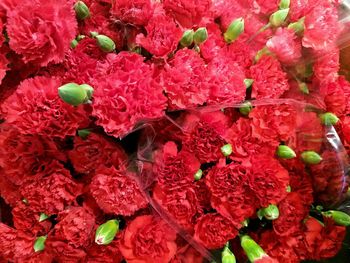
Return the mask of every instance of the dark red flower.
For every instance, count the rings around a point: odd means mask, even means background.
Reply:
[[[93,104],[93,115],[99,119],[95,122],[102,126],[107,133],[117,137],[122,137],[131,132],[135,125],[144,120],[162,117],[164,114],[166,99],[162,92],[162,87],[157,83],[153,77],[154,70],[151,66],[143,62],[144,58],[136,53],[121,52],[117,55],[112,54],[113,60],[113,65],[112,69],[113,73],[109,75],[104,75],[102,79],[96,80]]]
[[[224,217],[219,214],[215,214],[207,214],[199,218],[195,227],[194,239],[203,244],[206,248],[211,249],[217,249],[221,248],[231,239],[235,238],[238,234],[238,230],[237,230],[229,219]]]
[[[165,66],[161,76],[162,84],[168,98],[170,107],[176,109],[180,109],[193,108],[202,105],[207,101],[209,92],[208,85],[206,81],[206,67],[205,63],[198,53],[188,48],[180,50],[176,53],[173,59],[168,62]]]
[[[211,208],[211,202],[210,204],[211,197],[211,193],[208,187],[205,182],[205,180],[199,180],[194,183],[194,188],[198,202],[199,209],[204,210],[210,210]]]
[[[89,263],[118,263],[122,262],[123,258],[119,249],[119,244],[120,240],[116,240],[116,237],[111,244],[105,245],[98,245],[95,243],[88,248],[86,252],[87,252],[87,256],[84,262]]]
[[[106,213],[127,216],[131,216],[138,210],[146,207],[148,203],[141,191],[136,181],[132,178],[133,174],[128,172],[123,172],[118,170],[113,167],[109,168],[101,167],[96,170],[96,174],[93,178],[89,187],[92,195],[101,209]]]
[[[154,15],[149,21],[146,27],[147,35],[139,34],[136,39],[136,43],[140,45],[156,57],[165,57],[172,52],[176,50],[178,44],[182,36],[181,30],[170,17],[166,16],[162,11],[157,11]]]
[[[64,169],[61,164],[54,162],[43,171],[36,181],[23,185],[20,189],[21,196],[26,199],[31,210],[37,213],[44,213],[48,215],[56,214],[59,212],[64,210],[66,206],[74,204],[77,196],[81,194],[81,185],[74,182],[68,170]]]
[[[189,245],[184,246],[186,247],[180,248],[178,249],[176,254],[174,258],[169,262],[171,263],[201,263],[203,262],[203,258],[201,254],[195,249]]]
[[[203,17],[209,16],[209,10],[211,6],[212,1],[208,0],[163,0],[163,6],[165,10],[169,15],[173,17],[180,23],[182,27],[187,28],[191,28],[199,24]]]
[[[0,86],[2,82],[2,81],[4,78],[6,74],[6,72],[9,68],[8,67],[9,62],[4,54],[0,53]],[[1,34],[1,26],[0,28],[0,36]],[[0,42],[0,46],[1,48],[1,44]],[[1,24],[1,19],[0,22]]]
[[[162,263],[167,263],[176,254],[177,246],[175,241],[176,239],[176,233],[163,221],[160,218],[149,215],[144,215],[136,218],[128,225],[121,239],[120,250],[123,256],[127,262],[134,263],[138,262],[149,263],[157,262]]]
[[[58,89],[62,84],[59,79],[42,77],[38,76],[37,77],[23,81],[18,87],[14,94],[7,98],[1,106],[5,118],[7,123],[16,127],[20,133],[27,134],[45,135],[51,137],[56,137],[63,138],[68,135],[75,135],[77,129],[87,121],[87,117],[81,105],[76,108],[63,102],[58,95]]]
[[[75,170],[80,173],[91,174],[101,165],[108,167],[114,166],[121,170],[126,167],[127,163],[127,156],[123,149],[118,144],[107,138],[99,134],[95,133],[90,133],[87,138],[84,139],[78,136],[74,138],[74,147],[68,154],[69,158],[72,163]]]
[[[5,172],[1,167],[0,169],[0,194],[3,199],[4,199],[6,203],[12,206],[15,206],[17,202],[21,201],[21,196],[19,192],[19,187],[14,184],[10,181],[9,181],[8,177]]]
[[[154,2],[150,0],[112,0],[112,7],[111,12],[113,16],[125,23],[141,26],[145,26],[151,18],[153,14],[154,10]]]
[[[49,62],[59,63],[64,59],[64,55],[70,46],[70,42],[76,37],[77,24],[74,11],[72,7],[72,2],[64,0],[37,0],[35,1],[23,0],[12,9],[9,9],[7,15],[7,31],[10,41],[10,46],[14,51],[22,56],[25,63],[31,62],[45,67]]]
[[[81,207],[70,207],[70,208],[60,213],[57,218],[58,222],[50,232],[45,243],[45,250],[52,254],[57,261],[62,262],[78,262],[86,257],[85,249],[92,243],[92,237],[94,234],[95,220],[94,216]]]
[[[252,97],[257,99],[276,98],[281,97],[283,93],[289,89],[287,74],[283,71],[281,63],[276,59],[271,56],[264,56],[256,64],[252,66],[250,71],[251,77],[254,81],[252,91]]]
[[[2,260],[5,262],[14,258],[14,248],[16,237],[17,237],[15,229],[12,228],[2,223],[0,223],[0,260]]]

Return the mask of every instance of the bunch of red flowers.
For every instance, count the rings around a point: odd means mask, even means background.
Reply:
[[[320,260],[335,256],[341,248],[350,216],[335,208],[345,199],[348,188],[346,176],[347,154],[350,150],[350,83],[339,74],[339,49],[337,41],[343,30],[338,15],[340,1],[332,0],[225,0],[0,0],[0,262],[115,262],[160,263],[220,261],[225,262],[243,261],[260,262],[298,262],[309,259]]]

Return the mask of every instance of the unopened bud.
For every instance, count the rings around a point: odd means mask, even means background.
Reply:
[[[298,35],[302,34],[304,31],[305,27],[304,23],[305,19],[304,17],[295,22],[288,25],[288,29],[291,29],[292,30]]]
[[[191,28],[191,30],[187,30],[184,32],[182,37],[180,41],[181,46],[186,47],[188,47],[192,45],[194,38],[194,32]]]
[[[114,239],[119,230],[119,221],[117,220],[110,220],[105,223],[99,226],[96,231],[95,238],[95,243],[99,245],[107,245],[111,243]]]
[[[305,83],[303,82],[299,84],[299,89],[302,93],[306,94],[310,94],[309,93],[308,85]]]
[[[322,215],[326,217],[331,217],[337,225],[349,227],[347,226],[350,226],[350,215],[349,215],[346,213],[340,211],[330,210],[331,211],[323,212],[322,211]]]
[[[286,9],[290,7],[290,0],[281,0],[279,4],[279,9]]]
[[[254,82],[254,80],[252,79],[244,79],[244,83],[247,89],[251,87]]]
[[[97,35],[96,37],[97,43],[101,50],[105,52],[113,52],[115,49],[116,48],[115,44],[113,40],[107,36],[103,35]]]
[[[77,132],[79,137],[83,138],[81,139],[86,139],[90,134],[91,133],[89,129],[80,129],[82,130],[78,130],[78,132]]]
[[[89,17],[90,16],[90,12],[89,9],[86,4],[82,1],[77,1],[75,5],[74,6],[75,11],[78,18],[78,19],[83,20]]]
[[[33,248],[35,252],[43,251],[45,248],[45,244],[47,237],[48,236],[41,236],[37,238],[34,244]]]
[[[227,243],[227,244],[223,250],[221,255],[222,261],[220,262],[225,263],[236,263],[236,259],[234,255],[230,249],[229,248],[229,243]]]
[[[73,40],[72,40],[70,45],[73,50],[78,44],[78,41],[75,39]]]
[[[250,102],[246,102],[242,104],[239,109],[240,113],[245,116],[248,116],[252,109],[253,108],[251,103]]]
[[[268,206],[268,207],[260,209],[257,214],[260,220],[263,216],[264,217],[269,220],[276,220],[279,216],[279,210],[277,206],[272,204]]]
[[[224,38],[227,43],[230,43],[236,40],[244,31],[244,19],[242,18],[238,18],[232,22],[224,34]]]
[[[321,122],[323,125],[330,126],[334,125],[338,123],[339,119],[335,114],[331,113],[327,112],[329,113],[321,114],[320,116]]]
[[[307,164],[315,165],[320,163],[322,161],[322,157],[317,153],[313,151],[306,151],[301,154],[302,161]]]
[[[240,237],[241,239],[241,246],[245,252],[250,262],[255,262],[264,258],[269,257],[265,252],[251,237],[247,235],[244,235]]]
[[[226,157],[232,154],[233,150],[232,151],[232,146],[231,144],[227,144],[223,146],[222,145],[221,150],[222,154]]]
[[[45,220],[49,218],[49,216],[44,213],[41,213],[39,217],[39,222],[45,221]]]
[[[87,84],[83,84],[79,86],[82,87],[85,91],[88,98],[89,99],[91,99],[93,95],[94,91],[93,87]]]
[[[204,27],[200,27],[202,28],[198,28],[194,34],[193,39],[195,44],[198,45],[202,44],[203,43],[207,40],[208,36],[208,33],[206,28]]]
[[[285,21],[287,17],[289,12],[289,8],[285,8],[287,9],[282,9],[277,11],[271,15],[269,20],[271,25],[275,27],[278,27],[282,25]]]
[[[59,87],[58,92],[61,99],[65,102],[71,105],[76,106],[85,103],[88,99],[86,92],[81,86],[75,83],[69,83]]]
[[[255,57],[255,62],[258,62],[262,57],[266,55],[270,55],[272,53],[267,49],[269,48],[265,47],[263,48],[257,52],[256,56]]]
[[[276,153],[279,158],[286,159],[292,159],[296,157],[296,153],[289,147],[285,145],[280,145],[278,148]]]
[[[198,181],[202,178],[203,172],[200,168],[195,174],[194,177],[195,180]]]

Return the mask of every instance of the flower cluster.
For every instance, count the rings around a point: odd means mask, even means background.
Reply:
[[[299,262],[303,260],[322,260],[335,256],[341,248],[350,216],[337,208],[347,195],[347,154],[350,150],[350,84],[340,73],[338,38],[343,30],[339,17],[340,1],[332,0],[303,1],[291,0],[225,0],[0,0],[0,262],[76,262],[199,263],[217,259],[217,252],[221,252],[222,262],[263,262]]]

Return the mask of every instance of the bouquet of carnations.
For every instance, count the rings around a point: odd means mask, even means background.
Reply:
[[[346,2],[333,0],[0,0],[0,262],[74,262],[183,263],[218,262],[295,262],[333,258],[345,245],[346,227],[350,225],[348,163],[350,147],[350,83],[340,73],[339,53],[348,41]]]

